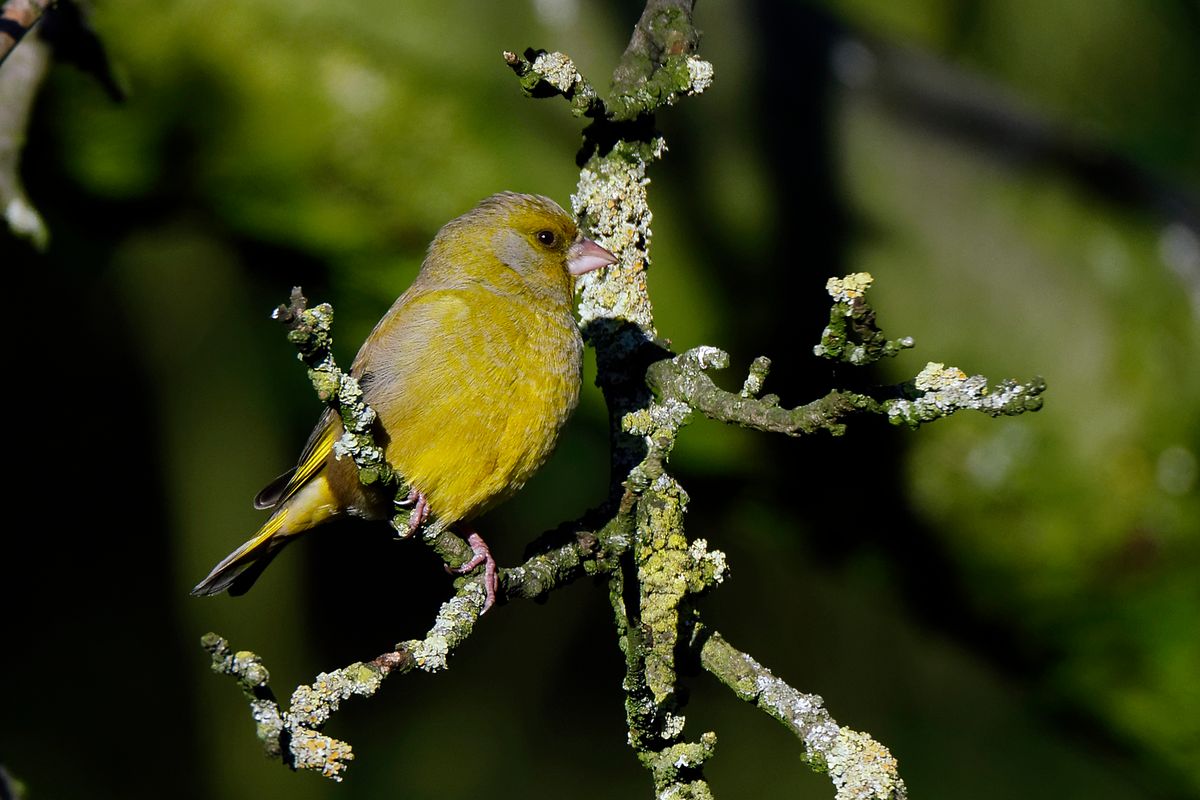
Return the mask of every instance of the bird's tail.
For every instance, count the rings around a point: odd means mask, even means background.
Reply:
[[[212,596],[228,590],[230,595],[237,596],[245,593],[289,539],[287,535],[278,535],[287,519],[289,509],[285,507],[278,510],[251,539],[244,543],[215,566],[208,576],[193,588],[191,594],[197,596]]]

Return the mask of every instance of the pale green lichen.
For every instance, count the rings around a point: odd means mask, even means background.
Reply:
[[[826,768],[836,788],[836,800],[869,800],[875,798],[900,798],[906,795],[905,787],[897,772],[898,764],[889,751],[865,733],[842,728],[832,745],[824,755]]]
[[[604,106],[595,89],[579,72],[569,57],[559,52],[543,52],[530,49],[522,57],[511,51],[503,52],[504,60],[517,75],[523,90],[527,95],[535,97],[545,96],[545,88],[549,87],[569,101],[575,116],[603,116]]]
[[[581,297],[579,307],[581,325],[586,331],[592,322],[603,319],[619,323],[631,322],[645,338],[654,338],[653,310],[646,287],[645,272],[649,268],[652,214],[647,201],[646,188],[650,181],[646,176],[647,156],[656,157],[663,152],[662,140],[658,137],[647,155],[638,144],[620,142],[605,156],[595,158],[581,170],[576,192],[571,197],[573,212],[582,219],[593,237],[617,257],[617,264],[586,274],[580,279]],[[631,351],[641,342],[632,342],[626,348]]]
[[[647,632],[649,646],[645,653],[645,669],[646,683],[656,704],[661,705],[675,693],[675,651],[680,629],[680,603],[689,591],[689,575],[694,562],[689,553],[689,543],[683,532],[683,519],[688,498],[681,486],[669,475],[661,474],[639,504],[639,514],[634,554],[638,567],[638,583],[641,588],[640,619]]]
[[[868,273],[853,273],[842,278],[832,277],[827,280],[826,289],[835,302],[846,303],[855,298],[862,297],[873,282],[873,277]]]
[[[873,282],[873,277],[868,273],[855,273],[841,278],[834,277],[827,280],[826,289],[835,302],[830,310],[829,323],[822,332],[820,343],[813,348],[814,355],[859,366],[873,363],[883,358],[896,356],[903,350],[915,346],[911,336],[889,341],[875,323],[875,313],[865,299],[865,293]]]
[[[917,427],[921,424],[953,414],[960,410],[976,410],[992,416],[1015,415],[1040,409],[1043,402],[1041,396],[1046,384],[1039,377],[1024,385],[1008,379],[991,388],[982,375],[968,376],[957,368],[930,361],[913,382],[912,387],[922,394],[914,399],[896,399],[885,401],[884,406],[890,422]]]
[[[724,552],[719,550],[708,550],[708,542],[702,538],[697,538],[691,544],[688,552],[692,562],[693,568],[690,572],[698,578],[692,588],[693,591],[700,591],[722,583],[728,575],[729,570]]]
[[[686,716],[667,712],[663,717],[661,727],[658,733],[661,738],[666,741],[673,741],[681,735],[686,724]]]
[[[308,729],[293,730],[290,749],[294,769],[316,771],[325,777],[340,783],[343,779],[342,773],[348,768],[348,763],[355,758],[350,745],[342,741]]]
[[[864,734],[837,725],[829,716],[819,696],[800,693],[759,667],[764,673],[758,680],[759,703],[800,734],[804,744],[806,758],[824,768],[835,786],[837,800],[897,800],[905,796],[904,784],[898,776],[896,761],[887,750]]]
[[[226,640],[214,634],[206,634],[201,643],[211,653],[213,670],[234,676],[251,700],[251,711],[257,734],[268,756],[278,758],[283,754],[282,744],[286,742],[289,749],[285,760],[296,769],[313,770],[338,782],[354,755],[350,744],[323,734],[319,731],[347,698],[374,695],[388,674],[417,668],[432,672],[445,668],[449,653],[471,633],[484,599],[484,592],[478,581],[471,581],[460,589],[456,597],[443,605],[433,627],[423,640],[401,643],[396,650],[370,663],[357,662],[341,669],[319,674],[313,683],[297,687],[291,696],[288,710],[283,713],[267,686],[269,675],[259,656],[249,651],[231,652]]]
[[[943,363],[929,362],[915,378],[914,385],[919,390],[927,392],[956,387],[968,380],[968,376],[961,370],[956,367],[946,367]]]
[[[289,709],[286,715],[290,728],[318,728],[326,723],[342,701],[353,696],[370,696],[378,690],[384,676],[380,668],[357,662],[344,668],[327,673],[320,673],[312,684],[298,687],[292,695]]]
[[[329,399],[337,396],[339,387],[339,375],[331,373],[322,369],[309,369],[309,378],[319,398],[324,402],[328,402]]]
[[[714,77],[714,68],[711,63],[695,56],[688,55],[686,65],[689,78],[689,83],[686,93],[690,95],[700,94],[712,85]]]
[[[266,684],[269,680],[269,673],[258,655],[250,651],[239,651],[233,657],[231,668],[232,672],[240,676],[244,684],[252,688]]]
[[[580,74],[569,57],[560,52],[553,52],[539,54],[532,64],[532,68],[541,78],[563,94],[568,94],[581,80]]]
[[[674,105],[680,98],[700,94],[712,85],[714,73],[712,64],[692,54],[677,53],[667,56],[660,64],[654,65],[650,74],[637,76],[635,80],[620,87],[620,92],[611,98],[609,102],[611,113],[615,119],[629,120],[645,114],[652,114],[662,107]]]
[[[907,790],[898,775],[896,761],[885,748],[861,733],[838,726],[825,708],[819,696],[800,692],[791,687],[750,656],[734,648],[717,633],[700,631],[705,640],[701,650],[701,665],[733,690],[739,698],[754,703],[792,731],[803,743],[805,760],[828,774],[836,787],[838,800],[904,800]]]
[[[269,756],[276,756],[280,751],[279,742],[281,733],[285,724],[280,712],[278,704],[271,700],[258,699],[251,701],[251,715],[255,725],[256,736],[264,745]]]
[[[621,422],[622,430],[633,435],[648,436],[655,428],[655,422],[649,408],[641,408],[623,415]]]
[[[765,382],[770,370],[771,360],[764,356],[759,356],[752,362],[740,392],[740,396],[744,398],[757,398],[762,391]]]
[[[412,657],[417,668],[427,672],[439,672],[447,667],[449,655],[455,647],[470,635],[482,609],[485,598],[485,592],[479,581],[473,581],[440,607],[433,626],[424,639],[401,642],[396,649],[407,651]]]
[[[706,731],[697,742],[678,742],[656,752],[646,754],[642,760],[653,772],[658,797],[697,800],[706,800],[712,798],[711,790],[703,780],[695,777],[705,763],[714,753],[717,740],[716,733]]]

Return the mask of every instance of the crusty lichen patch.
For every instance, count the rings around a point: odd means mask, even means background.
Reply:
[[[601,319],[633,323],[646,338],[655,338],[653,310],[647,290],[645,274],[650,264],[651,225],[653,217],[647,199],[648,178],[645,173],[648,161],[661,156],[665,149],[662,138],[657,138],[650,144],[620,142],[607,155],[594,157],[581,171],[576,191],[571,198],[573,212],[582,220],[592,236],[619,259],[615,265],[585,275],[580,279],[581,295],[579,307],[581,325],[586,331],[593,321]]]

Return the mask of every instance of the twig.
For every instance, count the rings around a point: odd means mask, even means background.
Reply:
[[[706,732],[691,742],[685,738],[679,657],[689,654],[747,700],[788,726],[803,742],[806,761],[832,778],[839,800],[901,800],[906,794],[891,753],[868,736],[836,725],[817,696],[799,693],[700,623],[693,599],[720,584],[728,573],[725,556],[701,539],[688,541],[683,523],[689,497],[665,466],[680,431],[696,413],[735,424],[794,435],[823,430],[840,434],[851,414],[874,413],[911,426],[969,407],[989,413],[1020,413],[1040,407],[1041,380],[989,389],[985,381],[934,363],[884,399],[842,390],[788,411],[772,395],[761,396],[771,362],[756,358],[739,393],[719,389],[705,371],[727,366],[729,356],[714,347],[699,347],[677,356],[658,342],[645,276],[650,263],[651,215],[647,199],[647,166],[666,151],[654,127],[654,113],[677,98],[702,91],[711,80],[712,68],[692,54],[700,36],[692,25],[690,0],[650,0],[614,77],[614,94],[605,101],[565,55],[530,49],[521,56],[506,51],[505,59],[531,97],[564,96],[576,114],[593,118],[584,135],[579,184],[571,202],[584,227],[619,259],[615,266],[583,277],[580,313],[585,335],[597,352],[598,380],[609,409],[612,444],[610,500],[592,515],[539,538],[542,548],[519,567],[501,571],[501,593],[508,598],[541,596],[585,574],[606,575],[618,640],[627,664],[623,685],[630,745],[651,775],[658,798],[711,800],[702,767],[715,751],[716,733]],[[476,581],[462,580],[423,639],[407,641],[375,659],[319,675],[313,684],[298,688],[284,711],[269,690],[266,669],[253,653],[232,653],[224,640],[212,633],[205,640],[216,670],[234,676],[248,694],[264,750],[295,768],[316,769],[337,780],[353,755],[350,746],[320,731],[345,698],[372,695],[387,676],[417,669],[436,672],[472,633],[484,598]],[[341,417],[347,432],[338,447],[356,460],[363,478],[401,485],[370,436],[375,414],[365,405],[355,379],[338,369],[329,352],[332,311],[327,305],[309,309],[298,289],[276,315],[288,324],[318,392]],[[875,324],[875,313],[864,297],[871,276],[859,274],[829,281],[834,303],[817,354],[854,365],[868,364],[914,346],[910,339],[888,340]],[[444,549],[465,548],[463,541],[448,533]]]
[[[857,800],[864,798],[903,800],[906,796],[906,788],[897,771],[897,762],[889,751],[866,734],[838,726],[825,708],[821,697],[796,691],[748,655],[734,648],[716,632],[700,631],[700,665],[731,689],[741,699],[755,704],[786,727],[802,741],[806,761],[829,775],[835,786],[837,800]]]
[[[992,416],[1015,415],[1040,409],[1046,382],[1038,376],[1023,384],[1008,379],[992,387],[982,375],[969,376],[957,368],[930,361],[912,381],[882,390],[890,397],[879,399],[866,394],[836,390],[819,399],[792,409],[781,408],[777,396],[757,397],[769,372],[769,361],[761,357],[755,361],[739,394],[720,389],[707,374],[707,370],[727,368],[729,356],[719,349],[703,345],[674,358],[657,361],[648,367],[645,379],[661,400],[660,407],[685,416],[696,410],[709,418],[758,430],[801,436],[824,430],[835,435],[843,434],[848,416],[867,413],[885,416],[892,423],[913,427],[966,410],[975,410]],[[829,280],[827,288],[834,300],[829,321],[815,354],[861,367],[914,346],[910,337],[889,341],[876,325],[876,313],[864,295],[874,279],[866,272]],[[646,424],[639,424],[638,431],[649,432]]]
[[[431,673],[445,669],[454,650],[472,634],[484,601],[484,591],[479,581],[463,579],[453,597],[443,604],[424,639],[404,641],[369,662],[357,662],[333,671],[319,674],[313,683],[294,689],[287,709],[281,706],[269,685],[269,672],[259,656],[249,651],[234,652],[224,638],[213,632],[202,637],[202,646],[210,653],[213,671],[233,677],[249,700],[258,738],[266,755],[296,770],[312,770],[339,781],[353,756],[352,746],[320,732],[345,699],[373,696],[388,676],[404,674],[415,669]],[[500,590],[507,599],[534,599],[584,576],[610,570],[629,544],[632,521],[627,515],[617,515],[601,530],[574,529],[569,543],[532,557],[519,567],[500,571]]]
[[[332,356],[332,336],[333,308],[326,302],[310,309],[300,287],[293,287],[288,304],[277,307],[271,317],[289,327],[288,339],[299,351],[297,357],[309,367],[309,377],[320,400],[338,414],[344,431],[335,448],[339,456],[350,456],[359,468],[359,480],[365,485],[395,486],[396,494],[407,493],[409,488],[390,466],[382,449],[374,443],[372,428],[378,415],[366,403],[357,379],[340,369]]]

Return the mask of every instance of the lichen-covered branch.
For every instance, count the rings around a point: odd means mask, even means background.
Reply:
[[[813,348],[816,355],[858,366],[873,363],[885,357],[895,357],[901,350],[914,347],[911,336],[889,341],[876,325],[874,309],[865,301],[865,293],[873,282],[873,277],[867,273],[855,273],[842,278],[829,278],[825,288],[835,302],[830,311],[830,322],[822,333],[821,342]]]
[[[863,405],[859,410],[885,414],[890,422],[916,428],[922,424],[951,415],[960,410],[976,410],[992,416],[1015,415],[1040,410],[1046,382],[1039,376],[1023,384],[1009,379],[992,388],[982,375],[969,376],[957,368],[930,361],[914,379],[895,388],[903,396]],[[816,355],[858,366],[872,363],[915,346],[911,336],[889,341],[876,324],[876,313],[864,296],[874,280],[869,273],[855,273],[842,278],[830,278],[825,287],[834,301],[830,314],[830,321],[814,351]]]
[[[665,145],[653,128],[653,113],[677,97],[702,91],[712,79],[711,67],[691,54],[700,38],[691,21],[692,2],[650,0],[613,79],[613,96],[601,103],[567,58],[554,53],[553,66],[563,77],[556,83],[546,76],[547,58],[530,50],[522,61],[505,54],[527,90],[549,82],[581,112],[580,96],[586,94],[588,113],[605,112],[585,133],[580,180],[571,204],[592,235],[619,258],[617,266],[583,278],[580,314],[586,336],[597,352],[598,380],[609,409],[612,440],[612,482],[621,488],[621,508],[634,508],[637,521],[632,550],[609,576],[609,593],[627,671],[623,683],[630,744],[654,778],[656,797],[711,798],[701,767],[716,747],[716,733],[706,732],[695,742],[684,741],[676,658],[699,622],[690,598],[721,582],[726,572],[724,555],[700,540],[689,542],[682,526],[688,495],[664,467],[679,430],[696,411],[740,424],[797,434],[823,429],[841,432],[843,416],[864,407],[879,408],[872,398],[838,392],[799,409],[784,411],[770,398],[757,399],[770,366],[764,358],[756,361],[739,395],[723,392],[704,373],[705,368],[726,366],[727,356],[715,348],[699,348],[676,358],[659,345],[644,275],[650,266],[651,216],[647,199],[647,166],[665,153]]]
[[[463,578],[458,581],[456,594],[442,606],[424,639],[404,641],[368,662],[358,662],[317,676],[313,683],[296,688],[284,709],[269,686],[269,672],[259,656],[249,651],[233,652],[226,640],[213,632],[202,637],[202,646],[210,653],[213,671],[233,677],[248,698],[258,738],[268,758],[278,760],[295,770],[311,770],[338,781],[354,756],[351,744],[325,735],[321,730],[345,699],[372,696],[386,678],[414,670],[436,672],[445,669],[454,650],[472,634],[485,600],[481,583]],[[582,576],[610,569],[629,545],[632,518],[618,513],[600,530],[573,529],[568,543],[534,556],[518,567],[500,571],[500,590],[507,599],[535,599]]]
[[[538,98],[560,94],[572,104],[572,113],[578,116],[603,116],[605,112],[604,105],[594,87],[582,76],[568,57],[562,53],[541,51],[528,48],[522,56],[508,50],[503,53],[503,58],[520,80],[522,89],[528,96]]]
[[[269,686],[269,673],[259,656],[249,651],[233,652],[225,639],[214,633],[205,634],[201,643],[210,654],[214,671],[234,678],[249,700],[258,738],[269,758],[278,759],[295,770],[311,770],[338,781],[354,756],[350,744],[321,733],[322,728],[344,700],[355,696],[370,697],[390,674],[407,672],[415,668],[433,671],[444,668],[446,659],[453,648],[469,635],[483,602],[483,589],[473,582],[464,587],[442,607],[425,639],[401,643],[397,648],[368,663],[357,662],[346,667],[318,675],[313,683],[295,688],[287,709],[281,706]]]
[[[709,369],[726,369],[729,355],[713,347],[701,346],[674,358],[660,360],[647,367],[646,380],[660,400],[660,414],[666,412],[685,420],[694,411],[713,419],[755,429],[798,436],[825,430],[837,436],[844,432],[846,419],[855,414],[883,414],[890,422],[914,427],[965,410],[976,410],[992,416],[1015,415],[1040,409],[1045,383],[1039,376],[1023,384],[1008,379],[992,387],[983,376],[968,376],[959,369],[931,362],[911,381],[882,390],[889,396],[879,399],[866,394],[835,389],[820,399],[792,409],[782,408],[774,395],[758,397],[769,372],[769,360],[756,358],[739,393],[723,390],[706,374]],[[842,278],[831,278],[826,287],[834,300],[829,323],[815,352],[823,356],[861,366],[898,353],[915,345],[910,337],[889,341],[876,325],[874,310],[864,296],[873,279],[864,272]]]
[[[728,367],[728,354],[713,347],[701,346],[674,358],[653,363],[647,370],[647,382],[661,399],[664,407],[677,409],[679,413],[699,412],[712,419],[760,430],[798,436],[824,430],[838,436],[845,431],[844,418],[859,411],[881,411],[881,404],[864,395],[849,392],[833,391],[824,397],[793,409],[780,408],[777,396],[757,398],[745,386],[739,394],[720,389],[707,374],[708,369],[722,369]],[[751,390],[765,379],[768,369],[759,362],[760,367],[746,378]]]
[[[500,594],[508,599],[540,597],[583,575],[606,575],[618,643],[625,657],[624,694],[629,743],[652,777],[657,798],[712,800],[702,769],[717,747],[715,732],[686,739],[681,672],[695,662],[792,730],[802,741],[806,761],[833,779],[838,800],[902,800],[906,794],[892,755],[869,736],[835,724],[818,697],[796,691],[701,623],[694,599],[719,585],[729,572],[724,554],[685,534],[687,492],[666,467],[679,433],[696,414],[760,430],[796,436],[824,431],[839,435],[853,414],[876,414],[913,427],[964,408],[1009,415],[1039,408],[1042,381],[993,387],[954,368],[931,363],[912,381],[877,394],[835,389],[820,399],[789,409],[763,390],[771,362],[755,358],[739,391],[722,390],[707,373],[728,366],[726,353],[704,345],[677,356],[659,341],[646,282],[651,239],[647,168],[667,150],[653,123],[656,111],[709,86],[713,68],[693,54],[700,37],[691,20],[692,0],[649,0],[605,99],[564,54],[531,49],[503,56],[530,97],[563,96],[577,115],[592,119],[584,134],[579,182],[571,203],[584,228],[618,258],[614,266],[582,277],[579,310],[584,336],[597,353],[598,382],[608,407],[611,433],[610,493],[602,508],[539,538],[524,564],[500,572]],[[461,578],[424,638],[399,643],[392,652],[326,674],[294,692],[285,710],[268,688],[266,668],[252,652],[235,653],[214,633],[204,639],[217,671],[234,676],[246,692],[265,752],[297,769],[314,769],[338,780],[353,755],[350,746],[320,732],[344,699],[374,694],[386,677],[418,669],[438,672],[473,631],[485,598],[477,580]],[[320,397],[338,414],[346,431],[335,452],[354,459],[364,483],[380,482],[406,490],[371,437],[375,418],[352,375],[340,371],[330,354],[332,311],[326,304],[309,310],[298,288],[275,316],[286,323]],[[872,277],[855,273],[827,285],[834,302],[816,354],[860,367],[914,346],[910,338],[888,340],[876,324],[874,310],[864,297]],[[458,536],[442,531],[431,544],[449,563],[462,563],[470,550]],[[408,525],[403,512],[392,521],[402,531]]]
[[[982,375],[969,376],[955,367],[948,367],[941,363],[929,362],[913,380],[901,386],[908,397],[886,401],[882,405],[890,421],[915,428],[924,423],[948,416],[960,410],[974,410],[993,416],[1012,416],[1039,410],[1044,402],[1041,395],[1045,388],[1045,380],[1038,376],[1025,384],[1006,379],[996,386],[990,386]]]
[[[648,0],[630,41],[613,75],[610,105],[613,118],[617,120],[630,120],[645,114],[651,114],[664,106],[673,104],[678,97],[702,92],[711,83],[713,72],[710,64],[692,55],[699,45],[700,35],[692,20],[694,0]]]
[[[293,287],[288,304],[277,307],[271,317],[289,327],[288,339],[298,350],[298,358],[309,367],[308,374],[320,400],[340,416],[344,433],[334,447],[338,457],[351,457],[358,467],[360,481],[365,485],[395,485],[397,494],[407,494],[408,488],[386,460],[383,449],[375,445],[372,428],[378,415],[366,403],[357,379],[339,368],[332,355],[332,336],[333,308],[325,302],[310,309],[300,287]]]
[[[805,761],[829,775],[835,786],[837,800],[864,800],[868,798],[900,800],[906,797],[906,788],[898,773],[896,760],[886,749],[866,734],[839,726],[825,708],[821,697],[796,691],[748,655],[734,648],[716,632],[700,631],[700,659],[703,667],[734,691],[740,699],[751,702],[784,725],[802,741]]]
[[[604,103],[590,98],[589,111],[597,117],[585,133],[581,175],[571,206],[591,235],[618,258],[617,265],[582,278],[580,317],[585,336],[597,353],[598,381],[610,414],[612,497],[621,496],[620,509],[633,508],[636,522],[631,551],[610,574],[609,587],[620,646],[626,657],[625,702],[630,744],[653,777],[657,798],[708,800],[712,795],[701,769],[715,747],[716,737],[711,731],[692,743],[683,739],[684,717],[678,713],[676,654],[696,616],[688,597],[718,583],[724,572],[724,555],[707,553],[704,541],[689,543],[682,528],[687,494],[672,477],[659,469],[653,482],[646,477],[663,455],[646,445],[627,421],[631,414],[650,413],[652,403],[642,374],[644,367],[667,352],[658,345],[645,275],[649,267],[652,217],[647,199],[647,166],[666,151],[662,139],[653,129],[653,113],[679,96],[701,92],[711,80],[712,68],[691,54],[699,38],[690,21],[691,3],[649,1],[614,78],[612,95]],[[572,85],[590,86],[564,56],[555,53],[555,68],[572,77]],[[544,68],[546,58],[532,64],[523,81]]]

